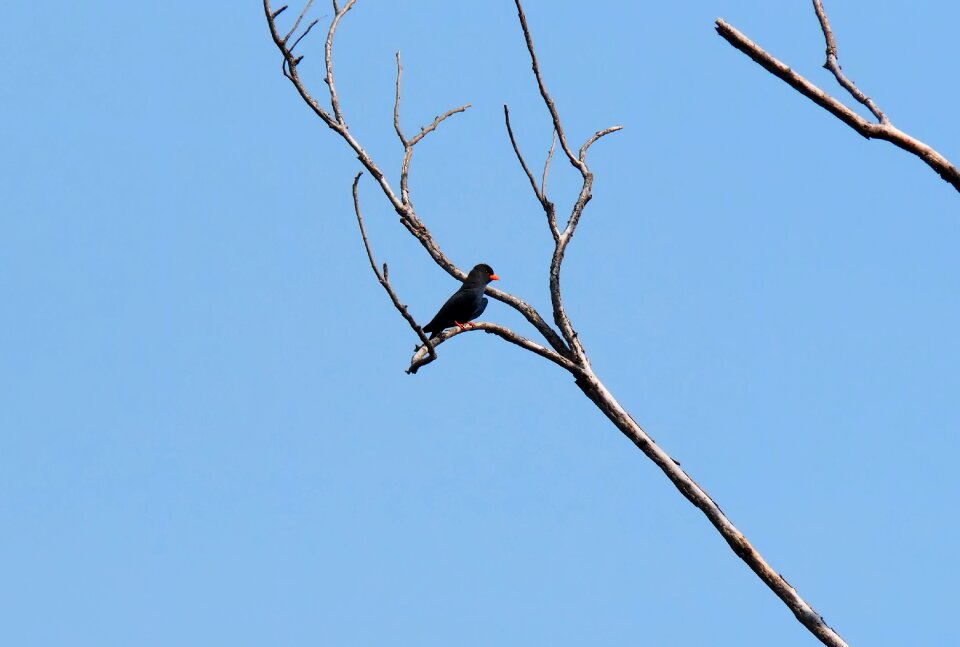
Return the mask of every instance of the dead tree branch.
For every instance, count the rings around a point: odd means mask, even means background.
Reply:
[[[436,358],[436,347],[464,332],[484,331],[546,359],[566,370],[574,377],[578,387],[608,418],[625,435],[662,470],[680,492],[703,513],[734,551],[786,605],[806,628],[825,644],[838,647],[847,645],[776,571],[763,558],[723,513],[713,500],[632,418],[596,376],[563,305],[560,282],[560,272],[566,249],[590,200],[594,177],[586,161],[587,152],[596,141],[622,127],[614,126],[597,131],[588,138],[575,155],[569,144],[555,104],[544,83],[527,22],[520,0],[514,0],[540,94],[550,114],[554,139],[547,157],[539,187],[521,153],[510,124],[508,108],[504,108],[506,126],[516,155],[535,195],[543,208],[555,243],[549,270],[553,318],[559,332],[549,325],[532,306],[512,295],[487,287],[486,293],[520,312],[549,343],[549,348],[521,336],[511,330],[493,323],[478,322],[462,329],[445,331],[431,341],[427,339],[389,284],[386,264],[382,275],[377,269],[362,220],[357,195],[358,174],[353,183],[354,205],[364,244],[372,269],[394,304],[424,343],[414,353],[407,373],[413,373]],[[397,55],[396,95],[393,113],[394,127],[405,151],[400,171],[400,196],[396,194],[372,158],[350,133],[334,85],[332,46],[337,26],[357,0],[349,0],[342,8],[333,0],[335,14],[325,41],[325,76],[332,113],[320,106],[304,86],[296,68],[300,60],[294,56],[277,30],[276,19],[282,10],[272,12],[268,0],[264,0],[264,11],[274,41],[283,56],[284,73],[310,108],[356,152],[360,163],[376,180],[383,194],[400,217],[401,224],[418,240],[438,266],[459,280],[464,280],[465,274],[445,256],[427,228],[415,212],[410,196],[407,178],[413,146],[447,118],[466,109],[469,104],[443,113],[411,140],[405,136],[399,122],[402,67]],[[553,204],[547,197],[546,182],[554,149],[557,141],[569,161],[581,174],[582,184],[562,231],[557,223]]]
[[[394,109],[394,128],[404,148],[404,155],[402,163],[400,176],[401,198],[404,204],[412,207],[410,200],[408,180],[410,164],[414,147],[418,143],[428,134],[434,130],[445,120],[455,114],[463,112],[472,106],[468,103],[449,110],[434,119],[432,123],[425,127],[421,127],[420,132],[411,139],[404,136],[400,123],[400,112],[402,68],[400,53],[396,52],[396,59],[397,71],[395,88],[396,86]]]
[[[843,73],[838,60],[836,39],[831,28],[821,0],[812,0],[823,33],[826,46],[826,60],[824,67],[832,73],[838,82],[851,96],[870,110],[879,123],[869,121],[771,55],[735,28],[719,18],[715,23],[718,34],[737,49],[743,52],[762,67],[829,112],[867,139],[878,139],[887,141],[921,159],[956,190],[960,192],[960,170],[941,154],[928,145],[894,126],[884,112],[851,81]]]
[[[871,111],[881,124],[889,123],[888,119],[872,100],[857,88],[855,84],[846,77],[839,64],[837,45],[821,0],[813,0],[814,8],[824,36],[826,48],[826,60],[823,67],[828,69],[835,77],[840,85],[852,96]]]
[[[389,282],[389,274],[388,265],[384,263],[381,272],[378,268],[366,232],[359,203],[358,190],[358,184],[363,171],[359,171],[355,177],[352,186],[352,193],[354,208],[364,247],[372,270],[378,281],[388,294],[393,304],[423,343],[422,349],[426,358],[425,362],[434,361],[437,357],[434,347],[425,335],[422,329],[409,312],[406,305],[402,304]]]
[[[544,208],[555,244],[550,266],[550,290],[554,321],[577,359],[582,363],[587,363],[586,355],[564,307],[561,295],[560,272],[566,249],[575,231],[585,207],[590,200],[594,177],[586,163],[586,153],[590,146],[603,136],[621,129],[620,125],[607,128],[596,133],[587,140],[575,156],[570,148],[555,103],[545,86],[524,10],[520,0],[515,0],[518,16],[531,62],[531,66],[542,98],[550,114],[555,135],[572,166],[578,170],[582,177],[582,186],[563,231],[558,233],[553,204],[547,199],[545,191],[538,191],[536,184],[520,153],[509,124],[509,110],[504,107],[509,135],[515,151],[538,199]],[[549,157],[544,172],[544,186],[549,161]]]
[[[508,342],[545,358],[576,375],[582,372],[577,364],[552,350],[523,337],[506,327],[488,322],[473,322],[462,328],[453,328],[445,331],[431,342],[434,347],[460,334],[473,331],[481,331],[498,336]],[[428,349],[422,346],[416,350],[406,371],[409,374],[415,374],[419,368],[431,362]]]
[[[555,151],[557,139],[556,131],[553,131],[551,139],[551,144],[544,164],[544,168],[542,174],[540,191],[542,195],[546,196],[546,190],[547,180],[553,155]],[[553,225],[553,229],[556,229],[556,224],[554,220]]]
[[[546,196],[546,180],[554,148],[552,144],[545,164],[541,186],[538,190],[537,183],[520,150],[514,135],[510,119],[508,106],[504,103],[504,111],[505,123],[510,141],[516,156],[527,178],[536,197],[540,203],[545,213],[550,231],[555,243],[559,241],[560,233],[557,226],[555,206]],[[553,142],[556,143],[556,135],[554,130]]]
[[[400,218],[401,223],[418,241],[437,264],[454,278],[463,281],[467,275],[444,254],[427,227],[422,223],[411,205],[404,202],[394,191],[385,175],[371,157],[350,132],[339,108],[339,99],[334,82],[333,58],[332,54],[334,37],[340,21],[357,0],[351,0],[341,8],[334,2],[335,13],[325,43],[325,78],[331,106],[336,106],[332,116],[308,90],[298,70],[299,59],[294,56],[279,33],[276,18],[281,11],[273,12],[269,0],[263,0],[264,12],[273,41],[282,55],[284,74],[294,86],[298,93],[311,110],[355,152],[359,161],[377,182],[382,192]],[[572,353],[561,337],[529,303],[513,295],[488,286],[485,294],[517,310],[549,343],[554,350],[565,357]]]

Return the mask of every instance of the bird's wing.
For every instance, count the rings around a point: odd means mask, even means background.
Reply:
[[[462,317],[466,318],[463,312],[469,308],[472,297],[469,291],[459,290],[448,299],[429,323],[423,327],[424,331],[430,332],[435,330],[439,331],[447,327],[454,325],[454,321]]]
[[[486,308],[488,303],[488,299],[486,297],[482,297],[479,302],[478,306],[473,313],[468,319],[469,322],[477,318],[484,312]]]

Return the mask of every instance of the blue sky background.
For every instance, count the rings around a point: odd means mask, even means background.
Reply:
[[[258,3],[19,3],[6,9],[6,36],[0,39],[3,215],[0,221],[0,642],[7,645],[811,645],[814,641],[661,474],[586,401],[563,371],[484,334],[467,334],[442,347],[441,360],[413,376],[403,374],[415,339],[371,276],[353,220],[348,186],[359,164],[306,108],[282,76]],[[596,190],[564,266],[565,301],[599,375],[648,431],[707,489],[761,552],[852,645],[945,645],[960,642],[956,613],[959,397],[960,196],[921,162],[882,142],[867,141],[766,73],[714,34],[711,21],[720,15],[813,81],[837,92],[822,64],[823,42],[809,2],[527,2],[545,77],[573,142],[616,122],[626,126],[591,149]],[[510,103],[521,145],[537,167],[549,146],[550,125],[532,79],[512,3],[419,2],[360,2],[339,31],[336,62],[342,104],[353,131],[395,182],[401,151],[392,131],[393,51],[402,50],[406,72],[402,122],[410,133],[450,106],[474,103],[417,148],[410,182],[419,214],[460,267],[490,262],[505,288],[548,312],[549,234],[504,136],[501,104]],[[898,125],[960,161],[955,3],[828,3],[844,68]],[[360,188],[374,249],[416,317],[426,320],[457,285],[428,260],[367,179]],[[321,34],[306,46],[302,73],[321,95]],[[551,179],[553,198],[565,206],[576,190],[575,174],[557,163]],[[516,314],[494,301],[484,317],[536,335]]]

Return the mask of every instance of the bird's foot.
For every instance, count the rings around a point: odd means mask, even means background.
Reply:
[[[460,331],[473,327],[473,324],[471,322],[461,323],[457,321],[454,321],[454,323]]]

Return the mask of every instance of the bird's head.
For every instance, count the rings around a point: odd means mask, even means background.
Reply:
[[[489,265],[481,263],[472,268],[466,279],[465,283],[473,285],[486,285],[492,281],[500,279]]]

